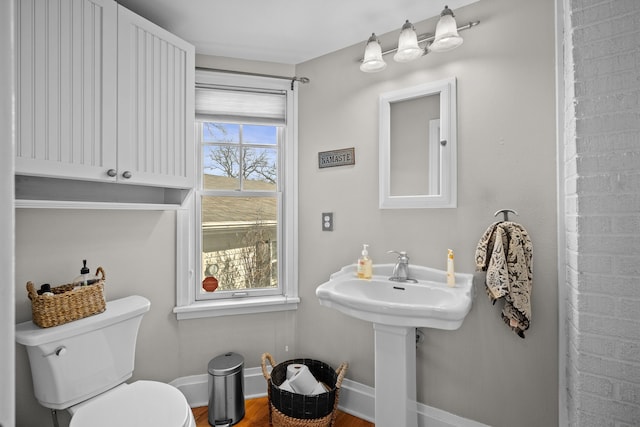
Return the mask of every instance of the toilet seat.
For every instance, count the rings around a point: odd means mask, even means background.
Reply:
[[[176,388],[164,383],[140,380],[133,383],[121,386],[80,405],[74,410],[69,427],[111,427],[115,426],[124,427],[190,427],[195,426],[191,410],[183,394]]]

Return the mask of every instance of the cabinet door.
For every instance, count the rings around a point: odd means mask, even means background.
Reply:
[[[117,10],[116,3],[111,0],[18,0],[16,4],[17,78],[17,114],[16,173],[21,174],[93,180],[116,180],[108,176],[107,171],[116,167],[116,87]]]
[[[195,54],[193,46],[119,5],[118,12],[118,170],[120,181],[155,186],[188,188],[194,184],[194,94]]]

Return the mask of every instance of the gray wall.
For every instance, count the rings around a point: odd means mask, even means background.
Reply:
[[[500,320],[499,305],[491,306],[482,287],[478,287],[472,310],[459,331],[424,330],[427,339],[418,349],[418,401],[496,427],[557,425],[558,397],[556,194],[553,0],[531,2],[499,0],[480,2],[455,11],[459,23],[480,19],[481,25],[462,34],[466,41],[461,48],[446,54],[432,54],[408,64],[396,64],[389,56],[387,70],[372,75],[359,72],[357,60],[363,53],[364,43],[298,65],[297,74],[311,78],[311,83],[300,87],[300,281],[302,304],[299,313],[299,352],[337,363],[343,359],[350,362],[349,378],[374,386],[373,330],[371,324],[347,317],[317,304],[314,289],[343,265],[356,262],[362,243],[368,243],[374,263],[394,262],[386,250],[408,250],[412,263],[445,268],[447,248],[455,249],[457,271],[473,273],[475,245],[499,208],[512,208],[519,212],[518,220],[530,233],[534,246],[533,321],[524,341],[518,337]],[[458,106],[458,209],[378,210],[378,97],[381,93],[448,77],[457,76]],[[317,152],[355,146],[356,166],[318,169]],[[334,232],[321,232],[320,214],[334,211]],[[416,24],[419,33],[435,28],[435,21]],[[382,46],[392,45],[397,33],[382,35]]]
[[[565,26],[564,107],[564,188],[566,239],[566,281],[563,292],[567,295],[566,348],[566,371],[568,414],[568,426],[628,427],[640,425],[640,231],[638,213],[640,209],[640,82],[638,75],[640,60],[639,40],[640,2],[603,1],[598,3],[583,1],[563,1]]]
[[[392,262],[388,249],[408,250],[412,263],[445,268],[447,247],[455,249],[457,271],[473,272],[475,245],[499,208],[514,208],[521,214],[516,219],[530,231],[534,245],[533,322],[525,340],[520,339],[501,322],[498,305],[492,306],[479,286],[473,308],[460,330],[451,332],[424,329],[426,339],[418,350],[418,401],[496,427],[557,425],[557,338],[556,220],[553,1],[494,0],[455,11],[460,22],[480,18],[482,25],[464,33],[465,45],[452,53],[428,56],[405,66],[391,62],[382,74],[368,75],[359,72],[356,60],[364,49],[360,44],[293,67],[260,64],[248,67],[236,61],[199,57],[198,65],[310,77],[312,83],[300,86],[300,290],[302,302],[298,311],[177,322],[171,311],[175,302],[175,212],[21,210],[16,211],[16,321],[30,320],[25,281],[64,283],[77,275],[80,261],[86,257],[93,268],[99,263],[107,270],[107,299],[141,293],[152,301],[152,311],[144,318],[139,337],[135,377],[168,381],[181,376],[205,373],[208,360],[222,351],[233,350],[243,353],[247,366],[258,366],[261,352],[269,351],[279,360],[297,356],[311,356],[336,365],[344,359],[350,363],[348,378],[373,386],[373,331],[370,324],[343,316],[318,304],[314,291],[331,273],[356,260],[362,243],[369,243],[374,262]],[[378,210],[377,100],[380,93],[451,76],[458,77],[458,209],[406,210]],[[19,345],[16,351],[16,416],[19,427],[48,423],[48,413],[33,400],[26,352]],[[356,166],[318,170],[317,151],[356,147]],[[335,232],[321,232],[320,212],[335,211]],[[416,24],[420,32],[435,28],[435,20]],[[391,45],[396,34],[383,35],[383,41]]]

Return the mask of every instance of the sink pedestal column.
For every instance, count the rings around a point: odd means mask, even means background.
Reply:
[[[412,327],[391,326],[374,323],[375,349],[375,427],[417,427],[416,378],[416,329]]]

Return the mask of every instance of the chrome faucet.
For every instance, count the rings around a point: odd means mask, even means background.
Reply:
[[[410,282],[417,283],[417,280],[413,279],[409,277],[409,257],[405,251],[394,251],[392,250],[387,253],[393,253],[398,254],[397,262],[393,269],[392,276],[388,279],[392,281],[403,282]]]

